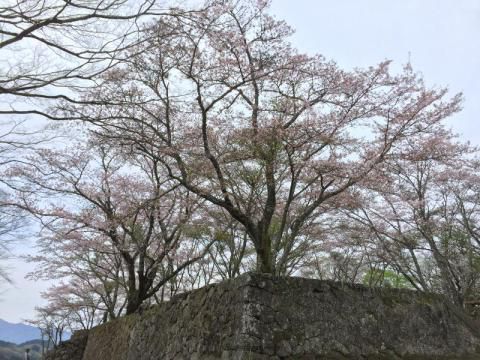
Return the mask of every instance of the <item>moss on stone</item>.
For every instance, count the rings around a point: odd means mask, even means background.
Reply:
[[[146,310],[141,314],[131,315],[92,329],[89,335],[83,360],[295,360],[337,359],[402,360],[467,360],[480,359],[478,352],[480,341],[465,324],[446,307],[441,297],[434,294],[421,294],[414,291],[402,289],[371,288],[361,285],[349,285],[325,281],[296,278],[278,278],[266,275],[246,274],[239,278],[201,289],[176,297],[171,301]]]

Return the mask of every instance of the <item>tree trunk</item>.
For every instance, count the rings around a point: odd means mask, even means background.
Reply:
[[[126,315],[128,315],[136,312],[139,308],[142,302],[139,295],[138,291],[135,290],[128,294],[127,304],[126,311]]]
[[[257,258],[257,267],[256,271],[260,273],[274,274],[274,265],[272,259],[272,244],[270,236],[264,236],[259,240],[259,244],[256,248]]]

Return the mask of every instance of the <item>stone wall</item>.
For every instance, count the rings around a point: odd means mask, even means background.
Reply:
[[[480,342],[454,312],[438,296],[421,294],[412,291],[391,289],[372,289],[361,286],[343,286],[337,283],[297,278],[286,278],[274,279],[266,275],[246,274],[237,279],[206,287],[175,298],[171,301],[139,314],[126,317],[92,329],[89,333],[82,360],[151,360],[155,359],[176,360],[239,360],[320,359],[480,359]],[[48,360],[59,360],[64,358],[51,356]]]
[[[45,355],[44,360],[82,360],[85,347],[86,347],[88,338],[88,332],[83,330],[81,331],[76,331],[72,336],[69,341],[66,341],[60,344],[55,350],[50,352]]]

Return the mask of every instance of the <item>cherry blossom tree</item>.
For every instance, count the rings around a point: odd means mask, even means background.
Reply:
[[[3,261],[11,257],[11,247],[17,238],[19,230],[25,225],[25,220],[21,213],[16,209],[6,205],[9,201],[9,194],[2,190],[0,190],[0,261]],[[0,281],[12,282],[11,281],[8,270],[2,265],[0,268]]]
[[[231,279],[246,271],[253,270],[254,268],[251,263],[250,259],[253,252],[248,240],[248,236],[241,225],[223,212],[215,212],[214,218],[218,220],[215,234],[216,242],[209,251],[208,258],[205,259],[213,265],[214,273],[218,275],[221,280]]]
[[[12,150],[16,161],[31,146],[38,145],[37,140],[31,140],[32,131],[19,131],[21,125],[29,122],[29,127],[39,128],[38,124],[40,120],[37,115],[49,117],[46,108],[59,99],[75,102],[80,101],[73,90],[90,86],[96,77],[108,70],[115,67],[124,51],[138,42],[139,25],[145,20],[154,16],[182,16],[179,11],[165,3],[154,0],[109,0],[105,1],[75,0],[64,1],[58,0],[41,1],[33,0],[4,0],[0,5],[0,114],[2,118],[0,125],[0,172],[11,159]],[[2,231],[5,232],[5,222],[7,218],[18,225],[19,213],[14,220],[9,210],[2,213]],[[6,241],[2,239],[0,246],[4,257]],[[0,211],[7,209],[0,199]],[[0,180],[3,184],[6,177],[2,176]],[[9,193],[2,188],[2,193]]]
[[[442,292],[454,303],[461,306],[477,292],[480,279],[480,247],[474,236],[469,233],[469,222],[475,227],[479,219],[475,215],[476,197],[471,197],[474,191],[471,185],[478,180],[478,170],[473,156],[477,150],[468,145],[459,143],[448,131],[438,129],[417,143],[408,138],[403,153],[389,159],[383,165],[383,181],[370,185],[373,191],[366,194],[359,202],[359,207],[348,212],[349,218],[358,221],[357,235],[377,246],[377,256],[382,258],[419,290]]]
[[[23,122],[4,121],[0,121],[0,170],[4,169],[14,162],[18,161],[22,158],[21,154],[25,154],[33,147],[42,143],[51,137],[45,134],[41,136],[34,131],[26,131],[22,126]],[[20,231],[23,230],[26,224],[25,218],[21,212],[17,209],[8,205],[11,200],[11,195],[7,179],[1,171],[0,174],[0,260],[4,260],[11,257],[12,246],[20,237]],[[0,266],[0,280],[10,281],[7,270]]]
[[[93,246],[87,251],[84,246],[74,246],[75,244],[57,241],[53,247],[50,237],[45,236],[38,239],[37,245],[40,251],[37,255],[28,257],[29,261],[37,263],[38,270],[29,274],[29,278],[35,280],[42,279],[59,281],[59,283],[53,286],[42,296],[49,302],[49,306],[63,312],[67,310],[71,313],[71,317],[75,316],[75,323],[81,328],[87,329],[99,322],[98,317],[101,313],[101,323],[113,319],[124,313],[127,299],[125,291],[126,287],[126,274],[121,255],[105,246]]]
[[[446,89],[428,89],[408,65],[397,75],[390,74],[388,61],[369,68],[346,71],[321,56],[308,56],[297,52],[287,40],[292,28],[268,15],[267,1],[225,1],[210,1],[205,10],[190,15],[191,22],[176,18],[161,18],[145,30],[145,40],[130,52],[128,60],[114,70],[104,74],[96,90],[84,93],[84,101],[104,101],[106,106],[75,106],[65,104],[57,109],[56,118],[81,119],[94,125],[94,131],[106,141],[146,156],[163,165],[170,178],[192,193],[221,208],[243,227],[256,251],[258,272],[284,273],[290,256],[302,244],[308,244],[312,234],[316,231],[318,218],[352,199],[350,193],[355,184],[372,177],[390,155],[399,152],[404,139],[416,139],[459,110],[460,94],[446,99]]]
[[[80,283],[84,289],[100,298],[104,308],[110,318],[117,316],[122,307],[122,295],[125,299],[125,310],[128,314],[137,310],[144,301],[155,296],[164,285],[184,268],[203,257],[213,241],[209,235],[208,219],[201,216],[201,203],[196,196],[172,183],[158,172],[157,164],[139,157],[133,158],[115,152],[100,143],[91,142],[87,145],[66,149],[40,149],[26,165],[17,165],[11,169],[10,175],[17,192],[17,199],[14,204],[31,214],[41,222],[42,230],[39,245],[40,254],[32,259],[41,265],[37,276],[66,278],[73,276],[77,287]]]
[[[105,311],[102,305],[104,300],[88,287],[83,286],[82,282],[75,278],[70,278],[69,283],[61,283],[52,287],[42,294],[42,297],[48,301],[48,305],[42,307],[38,307],[37,311],[41,313],[61,314],[67,327],[69,332],[71,332],[82,329],[87,330],[105,321]],[[90,281],[96,281],[93,277]]]
[[[50,349],[56,347],[62,342],[64,334],[68,328],[68,323],[66,314],[49,307],[37,308],[37,318],[27,321],[32,325],[39,328],[42,336],[42,354],[43,354]]]

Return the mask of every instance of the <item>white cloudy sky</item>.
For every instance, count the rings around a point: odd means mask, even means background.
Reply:
[[[273,12],[280,18],[284,19],[297,30],[292,40],[298,48],[309,53],[319,53],[335,61],[341,66],[346,68],[370,66],[386,59],[393,60],[398,66],[410,60],[415,70],[423,74],[428,85],[448,86],[452,93],[463,92],[465,99],[463,112],[450,121],[456,132],[462,133],[462,137],[480,145],[480,126],[478,126],[480,109],[480,0],[339,0],[335,1],[319,0],[273,0]]]
[[[463,92],[465,97],[464,110],[450,121],[453,128],[465,139],[480,146],[480,130],[478,113],[480,115],[480,39],[480,0],[475,0],[273,0],[272,11],[279,18],[285,19],[297,31],[291,40],[301,51],[311,53],[320,53],[345,68],[369,66],[389,58],[399,65],[406,63],[409,59],[415,70],[422,72],[428,85],[448,86],[452,93]],[[34,306],[41,303],[40,292],[47,287],[45,283],[25,280],[24,276],[33,267],[18,260],[9,261],[14,285],[8,286],[0,283],[0,318],[16,322],[33,317]],[[23,239],[23,245],[18,247],[16,253],[29,253],[34,239]]]

